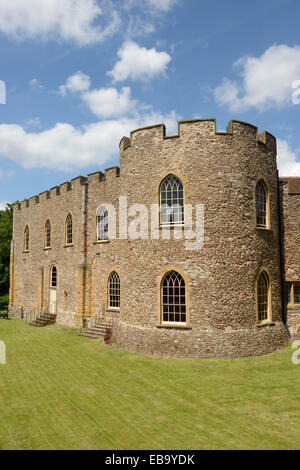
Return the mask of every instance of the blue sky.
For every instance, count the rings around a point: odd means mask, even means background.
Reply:
[[[120,139],[136,127],[165,122],[168,134],[176,134],[177,120],[196,118],[216,118],[218,130],[225,130],[229,119],[244,120],[272,133],[278,138],[278,164],[281,175],[300,176],[300,2],[296,0],[253,0],[249,2],[234,0],[207,2],[200,0],[0,0],[0,79],[6,84],[6,104],[0,104],[0,202],[22,200],[79,175],[103,169],[118,163],[118,144]]]

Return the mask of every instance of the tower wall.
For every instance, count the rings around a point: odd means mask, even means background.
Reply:
[[[165,137],[163,125],[134,131],[129,139],[121,140],[121,191],[128,196],[128,206],[142,201],[150,210],[151,204],[158,203],[159,186],[163,178],[169,174],[177,175],[184,184],[186,203],[191,205],[204,204],[205,240],[203,248],[197,251],[187,251],[184,240],[128,240],[126,254],[121,262],[122,304],[114,336],[115,345],[154,354],[160,353],[178,356],[229,357],[248,356],[266,353],[288,343],[287,335],[282,319],[280,266],[277,196],[278,186],[276,162],[276,141],[269,133],[258,134],[254,126],[235,121],[229,124],[228,133],[216,133],[214,120],[180,122],[178,136]],[[160,321],[160,282],[165,272],[171,269],[179,270],[186,282],[188,295],[189,317],[187,328],[162,328]],[[255,287],[258,275],[263,267],[269,274],[272,293],[272,312],[273,324],[257,327]],[[266,183],[270,196],[270,212],[271,218],[269,230],[257,229],[255,225],[255,188],[257,181],[262,178]]]

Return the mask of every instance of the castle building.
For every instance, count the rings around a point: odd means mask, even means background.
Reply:
[[[108,319],[112,322],[112,345],[144,354],[174,357],[229,358],[262,355],[287,345],[290,340],[300,336],[300,178],[278,178],[276,159],[276,139],[266,131],[258,134],[256,126],[238,121],[230,121],[227,132],[217,132],[215,119],[179,121],[177,136],[165,136],[165,126],[157,125],[132,131],[130,138],[124,137],[120,143],[120,166],[76,178],[14,205],[13,235],[11,250],[10,314],[30,318],[33,312],[48,312],[56,315],[56,324],[79,328]]]

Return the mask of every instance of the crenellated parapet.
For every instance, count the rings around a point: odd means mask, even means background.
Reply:
[[[236,120],[231,120],[228,124],[226,132],[218,132],[216,128],[216,119],[194,119],[192,120],[184,120],[178,122],[178,133],[175,135],[167,136],[164,124],[159,124],[133,130],[130,134],[130,137],[123,137],[120,142],[120,153],[122,158],[123,152],[135,145],[147,145],[147,143],[158,143],[161,141],[169,141],[178,139],[182,139],[188,141],[195,139],[215,139],[222,138],[228,139],[237,138],[242,140],[247,139],[246,145],[250,140],[263,146],[269,151],[276,155],[276,139],[269,133],[265,131],[258,133],[257,127],[248,123]],[[79,176],[61,184],[23,201],[16,204],[18,210],[25,209],[39,203],[65,194],[83,185],[94,184],[100,182],[111,181],[120,176],[120,169],[117,165],[104,170],[104,172],[99,171],[88,174],[87,177]]]
[[[217,132],[216,127],[216,119],[195,119],[193,120],[178,121],[178,134],[169,136],[166,136],[166,129],[164,124],[155,125],[137,129],[132,131],[130,134],[130,138],[126,137],[122,137],[120,144],[120,152],[124,151],[128,148],[135,144],[141,143],[145,144],[149,141],[154,140],[183,139],[185,138],[190,139],[194,133],[197,137],[207,138],[220,136],[237,137],[241,139],[246,138],[251,138],[255,141],[265,145],[270,150],[276,154],[276,138],[269,133],[265,131],[258,133],[258,128],[255,126],[246,122],[236,120],[232,120],[228,123],[227,132]]]
[[[120,169],[118,166],[114,166],[104,170],[104,173],[100,171],[95,172],[88,174],[87,179],[87,184],[92,184],[100,182],[110,181],[111,180],[119,177],[120,175]]]
[[[49,190],[44,191],[37,195],[31,197],[15,204],[18,210],[26,209],[27,208],[32,207],[36,204],[43,202],[49,199],[54,199],[58,196],[63,195],[70,191],[78,189],[82,185],[86,184],[87,179],[83,176],[79,176],[74,178],[70,181],[66,181],[58,186],[54,186]]]

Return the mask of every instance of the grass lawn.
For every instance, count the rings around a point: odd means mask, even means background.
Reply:
[[[76,330],[54,326],[36,329],[28,327],[23,320],[0,320],[0,339],[5,341],[7,350],[7,365],[0,365],[0,449],[255,449],[300,449],[300,366],[292,365],[291,356],[293,351],[291,347],[264,357],[228,361],[163,359],[145,357],[110,348],[97,341],[77,336]]]

